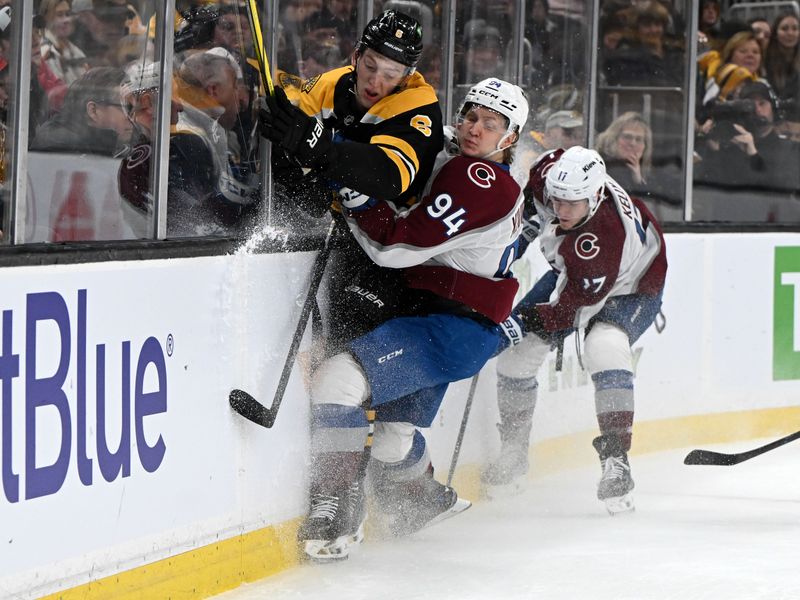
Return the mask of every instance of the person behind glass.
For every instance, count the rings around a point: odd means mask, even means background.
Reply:
[[[634,486],[627,454],[631,447],[634,412],[634,373],[631,346],[651,326],[660,310],[667,267],[665,242],[659,224],[641,201],[632,197],[606,172],[604,161],[596,151],[577,146],[543,154],[532,167],[526,192],[535,206],[541,228],[538,242],[552,269],[541,277],[513,311],[522,320],[525,336],[522,342],[501,354],[496,365],[501,448],[499,457],[487,467],[481,476],[490,497],[520,490],[529,466],[529,448],[532,420],[538,393],[537,373],[549,352],[573,332],[585,329],[583,362],[594,383],[595,408],[600,435],[592,441],[603,467],[596,495],[611,513],[633,510],[632,490]]]
[[[557,59],[553,54],[553,46],[552,39],[560,34],[560,29],[555,21],[550,18],[550,6],[548,0],[534,0],[530,3],[529,16],[526,23],[525,38],[530,42],[532,51],[531,63],[534,68],[532,75],[531,87],[543,88],[549,81],[552,68]]]
[[[183,107],[173,78],[171,99],[170,122],[171,128],[168,164],[167,233],[168,237],[181,237],[219,233],[225,229],[219,224],[214,209],[214,200],[218,183],[214,169],[215,163],[209,145],[204,138],[190,129],[176,130]],[[127,79],[123,87],[125,107],[134,126],[131,152],[124,157],[119,168],[118,179],[124,217],[137,237],[146,237],[152,225],[153,214],[152,193],[153,186],[151,165],[153,129],[159,105],[160,62],[146,63],[141,58],[128,66]]]
[[[88,71],[68,88],[61,111],[42,124],[37,130],[31,144],[31,150],[52,152],[83,153],[113,156],[127,150],[133,128],[123,106],[122,87],[126,77],[124,70],[111,67],[96,67]]]
[[[44,18],[46,27],[44,33],[41,50],[42,57],[55,75],[69,85],[84,73],[89,67],[85,53],[69,39],[75,30],[73,16],[71,10],[72,4],[71,0],[42,0],[39,9],[39,13]]]
[[[581,114],[576,111],[561,110],[552,113],[546,118],[544,132],[534,131],[530,134],[534,144],[533,149],[536,157],[545,151],[559,148],[566,149],[584,142],[585,136],[584,122]]]
[[[493,73],[504,72],[504,47],[502,37],[498,28],[488,24],[484,19],[476,19],[467,23],[464,36],[465,51],[459,81],[470,83],[490,77]]]
[[[779,119],[777,98],[770,85],[763,80],[745,82],[737,92],[737,103],[728,105],[730,112],[717,115],[715,124],[701,140],[704,144],[695,144],[703,160],[695,168],[696,180],[719,187],[793,191],[798,189],[798,165],[800,161],[797,144],[778,134],[775,126]]]
[[[241,127],[239,116],[243,106],[240,90],[242,73],[236,60],[225,48],[218,47],[190,55],[182,63],[177,73],[176,86],[184,108],[176,128],[178,132],[186,131],[201,135],[211,151],[215,176],[217,182],[214,206],[214,219],[208,222],[218,231],[220,226],[231,227],[240,225],[242,219],[249,216],[259,196],[258,174],[242,161],[251,154],[245,148],[239,148],[237,130]]]
[[[699,22],[698,42],[700,46],[699,51],[718,50],[723,46],[725,40],[721,36],[720,30],[721,22],[721,9],[719,0],[701,0],[698,7],[699,13]]]
[[[779,100],[786,110],[788,121],[800,121],[800,20],[793,12],[779,16],[774,22],[773,34],[768,43],[764,62],[766,77]]]
[[[370,314],[354,301],[350,306],[368,330],[321,364],[311,379],[312,404],[310,510],[297,535],[302,550],[311,559],[327,561],[347,558],[352,545],[362,540],[365,517],[363,488],[366,470],[381,533],[407,535],[470,507],[453,489],[436,481],[423,434],[416,428],[430,427],[450,382],[473,376],[493,356],[522,336],[518,323],[509,317],[518,285],[509,272],[510,262],[517,254],[522,224],[523,197],[520,186],[509,173],[514,147],[527,118],[528,104],[520,87],[498,79],[487,79],[470,88],[456,117],[452,150],[440,153],[437,168],[416,205],[403,211],[389,203],[361,196],[341,202],[349,230],[365,253],[378,264],[404,274],[405,284],[393,289],[373,289],[379,300],[385,303],[380,314]],[[374,418],[374,439],[368,436]]]
[[[99,66],[108,64],[107,54],[112,51],[120,39],[127,34],[126,23],[128,12],[126,0],[89,0],[73,4],[73,12],[75,12],[75,30],[71,39],[85,53],[90,66]]]
[[[752,30],[748,28],[732,35],[725,44],[721,52],[713,50],[698,58],[698,68],[704,79],[704,91],[698,91],[697,98],[704,107],[709,105],[719,100],[723,101],[730,97],[739,86],[746,81],[756,79],[761,68],[762,60],[761,47]],[[702,117],[703,110],[698,110],[698,122],[702,123],[706,120]]]
[[[756,38],[759,42],[762,52],[762,56],[766,56],[767,47],[771,38],[772,32],[772,26],[767,18],[763,17],[754,17],[748,21],[748,24],[754,33]]]
[[[626,190],[631,191],[635,190],[640,191],[646,186],[649,173],[651,168],[652,150],[652,133],[650,127],[639,113],[633,112],[626,112],[619,116],[609,125],[607,129],[598,135],[595,145],[596,149],[604,159],[608,175],[612,177]]]
[[[633,10],[634,25],[631,38],[624,38],[616,50],[607,54],[604,64],[606,81],[610,85],[647,86],[679,86],[682,82],[682,73],[683,51],[667,38],[666,29],[669,22],[669,13],[658,1],[653,0],[635,6]]]

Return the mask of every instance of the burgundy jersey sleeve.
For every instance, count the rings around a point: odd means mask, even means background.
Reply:
[[[624,228],[612,202],[602,202],[596,214],[583,227],[565,232],[559,230],[560,241],[556,268],[560,270],[557,286],[561,288],[555,303],[536,305],[546,330],[555,331],[575,326],[577,313],[584,307],[594,307],[605,302],[618,277],[626,235]]]

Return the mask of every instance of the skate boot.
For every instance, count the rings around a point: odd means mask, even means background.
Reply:
[[[433,469],[430,465],[425,473],[413,479],[405,481],[394,481],[380,474],[373,479],[373,487],[377,504],[381,514],[381,528],[391,536],[402,536],[411,534],[421,529],[435,524],[462,512],[471,506],[472,502],[460,498],[454,489],[438,482],[433,476]]]
[[[634,482],[631,476],[627,453],[622,448],[619,438],[615,434],[599,436],[593,440],[593,444],[599,455],[603,472],[598,486],[597,495],[598,499],[604,501],[608,512],[612,515],[625,512],[634,511],[634,505],[632,491],[634,487]]]
[[[366,518],[366,511],[362,486],[361,482],[353,482],[349,487],[344,489],[340,494],[332,495],[317,493],[311,495],[309,514],[298,530],[298,544],[307,559],[317,562],[331,562],[348,558],[351,548],[361,543],[364,537],[364,525]]]
[[[529,439],[531,428],[532,410],[523,419],[505,420],[497,425],[501,439],[501,451],[499,457],[487,466],[481,474],[481,481],[484,487],[484,495],[489,499],[496,499],[516,495],[523,491],[529,467]]]

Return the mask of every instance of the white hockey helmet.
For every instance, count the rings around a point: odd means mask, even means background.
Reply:
[[[579,146],[573,146],[565,151],[547,172],[545,182],[546,205],[551,205],[551,199],[555,198],[566,201],[589,200],[589,212],[587,218],[592,216],[597,209],[602,198],[602,192],[607,177],[605,164],[601,156],[596,151]]]
[[[470,105],[475,104],[485,107],[500,114],[508,119],[509,123],[505,138],[512,133],[520,133],[528,119],[529,106],[524,91],[518,86],[497,78],[488,78],[476,84],[469,90],[459,108],[456,119],[461,119]]]

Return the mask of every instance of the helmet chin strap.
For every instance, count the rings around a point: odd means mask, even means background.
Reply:
[[[511,136],[517,133],[510,124],[509,127],[504,135],[498,141],[495,149],[494,149],[480,158],[485,159],[500,151],[512,148],[517,144],[520,139],[518,135],[516,140],[510,144],[504,147],[501,147],[501,144]]]

